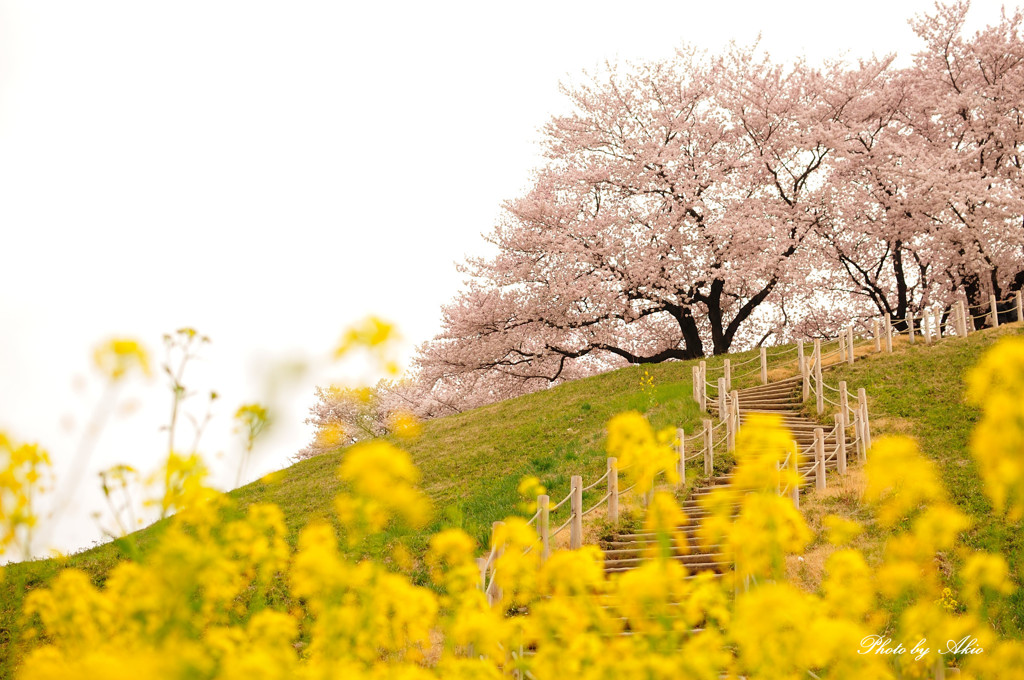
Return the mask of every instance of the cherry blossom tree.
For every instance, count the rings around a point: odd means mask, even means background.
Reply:
[[[999,21],[968,38],[962,35],[969,2],[938,6],[935,15],[917,17],[912,24],[926,47],[915,56],[908,121],[914,134],[927,144],[934,158],[928,189],[935,208],[929,212],[930,230],[948,259],[942,264],[952,287],[962,287],[975,310],[983,307],[989,293],[1001,298],[1007,291],[1019,290],[1024,282],[1024,197],[1021,190],[1021,169],[1024,150],[1024,43],[1020,31],[1024,16],[1019,9],[1010,16],[1004,12]]]
[[[734,48],[725,58],[711,59],[692,50],[681,50],[674,60],[609,67],[583,84],[564,89],[575,110],[548,123],[544,148],[549,162],[524,196],[506,203],[506,216],[489,236],[498,255],[470,260],[465,267],[474,284],[445,310],[444,327],[423,361],[445,378],[482,371],[500,372],[522,386],[564,380],[567,371],[598,370],[616,365],[692,358],[727,351],[736,342],[755,344],[773,330],[758,311],[801,277],[794,256],[821,215],[819,174],[830,151],[826,137],[814,131],[838,114],[824,94],[828,77],[800,63],[790,67],[777,66],[754,50]]]
[[[505,204],[504,216],[486,237],[495,247],[494,254],[465,262],[466,287],[443,310],[441,333],[418,349],[415,380],[379,394],[405,402],[420,418],[448,414],[623,365],[689,359],[803,335],[829,335],[852,317],[887,312],[899,321],[935,303],[948,306],[963,289],[974,307],[1024,286],[1024,231],[1021,186],[1021,145],[1024,138],[1024,62],[1019,11],[970,38],[962,36],[967,4],[956,2],[911,22],[924,44],[910,68],[894,69],[892,57],[821,65],[775,63],[756,47],[732,46],[716,57],[685,47],[669,60],[611,65],[563,89],[573,110],[553,118],[544,129],[545,165],[537,171],[527,192]]]

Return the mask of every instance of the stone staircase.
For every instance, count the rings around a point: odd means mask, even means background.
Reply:
[[[825,448],[831,452],[837,445],[837,438],[831,429],[802,415],[801,378],[797,376],[767,384],[741,390],[737,392],[741,426],[751,413],[771,413],[780,415],[784,424],[791,432],[800,451],[813,445],[815,428],[825,429]],[[672,558],[684,563],[692,579],[698,572],[709,571],[720,574],[731,568],[731,558],[718,546],[702,547],[697,539],[697,528],[707,513],[699,505],[700,498],[707,495],[714,489],[731,483],[732,473],[714,475],[695,488],[681,506],[688,518],[687,523],[678,529],[688,540],[688,551],[675,550]],[[620,532],[599,543],[605,554],[605,569],[607,574],[626,571],[639,565],[647,551],[657,548],[657,534],[640,532]],[[813,467],[813,456],[804,456],[798,469],[803,474]],[[847,456],[855,455],[853,444],[846,443]],[[718,413],[717,402],[709,404],[709,409],[716,417]],[[838,466],[834,457],[825,468]],[[813,477],[803,483],[813,485]]]

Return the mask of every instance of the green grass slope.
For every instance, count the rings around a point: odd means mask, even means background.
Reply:
[[[614,414],[632,409],[645,412],[655,427],[676,426],[694,432],[703,416],[691,398],[691,362],[675,362],[646,367],[653,379],[654,389],[641,389],[642,367],[627,368],[426,423],[418,440],[398,443],[411,453],[423,476],[422,485],[435,505],[435,521],[420,533],[387,532],[358,550],[366,554],[389,554],[391,545],[400,542],[417,554],[422,551],[430,534],[444,527],[462,527],[484,545],[492,522],[516,512],[518,482],[528,474],[539,477],[555,501],[568,493],[570,475],[583,474],[585,484],[603,474],[605,466],[604,426]],[[998,335],[1024,332],[1019,323],[934,345],[899,346],[893,355],[870,355],[851,366],[831,370],[828,380],[846,379],[851,390],[867,387],[875,437],[890,432],[917,436],[925,453],[937,462],[953,500],[977,521],[968,539],[972,546],[1006,553],[1020,583],[1024,558],[1020,533],[992,516],[975,467],[967,451],[967,440],[978,413],[963,403],[965,373]],[[144,558],[165,524],[159,523],[132,535],[127,541],[109,543],[68,557],[9,565],[0,584],[0,678],[10,676],[16,659],[22,655],[20,611],[26,592],[44,585],[63,567],[83,569],[99,584],[118,560]],[[342,486],[335,475],[344,449],[287,467],[274,483],[255,482],[230,493],[241,512],[249,503],[270,502],[282,507],[293,543],[301,527],[316,519],[331,520],[333,499]],[[735,372],[734,388],[757,383],[757,351],[729,355],[735,365],[755,359]],[[795,373],[795,361],[782,357],[771,362],[772,378]],[[1024,613],[1024,596],[1018,595],[1007,627],[1019,631]],[[604,494],[596,488],[584,498],[585,508]],[[708,359],[709,370],[722,365],[723,357]],[[716,469],[729,463],[716,460]]]
[[[604,426],[615,413],[631,410],[647,412],[656,427],[683,426],[689,431],[699,424],[700,415],[691,397],[691,363],[672,363],[648,368],[654,379],[654,389],[641,390],[642,367],[626,368],[423,424],[421,437],[412,442],[395,442],[410,452],[422,473],[422,486],[435,505],[435,521],[421,533],[387,532],[359,549],[361,553],[389,554],[391,545],[400,541],[415,554],[421,553],[430,534],[444,527],[461,527],[486,545],[492,522],[516,513],[518,481],[531,474],[540,478],[554,500],[568,494],[570,475],[583,474],[585,481],[599,478],[605,471]],[[158,523],[117,542],[105,544],[68,557],[9,565],[0,584],[0,677],[9,676],[14,658],[19,657],[20,611],[26,592],[44,585],[63,567],[86,570],[98,584],[119,560],[145,556],[147,549],[156,541],[166,523]],[[342,487],[335,474],[345,450],[341,450],[289,466],[274,483],[255,482],[232,492],[239,513],[251,503],[275,503],[283,510],[292,543],[303,526],[316,519],[332,520],[334,497]],[[603,495],[596,488],[583,499],[589,504]],[[567,512],[568,503],[557,517]]]
[[[979,410],[964,403],[967,372],[999,338],[1009,335],[1024,335],[1024,328],[1019,322],[969,335],[965,340],[950,338],[933,345],[900,343],[893,355],[871,354],[859,358],[854,365],[833,369],[825,379],[832,384],[846,379],[850,392],[862,386],[867,391],[873,438],[887,434],[909,435],[917,440],[923,453],[937,464],[940,475],[952,502],[973,520],[974,526],[963,537],[968,548],[1001,553],[1007,558],[1018,586],[1024,583],[1024,534],[1019,526],[1010,525],[996,515],[983,489],[982,481],[968,447],[971,433],[980,416]],[[1019,636],[1024,629],[1024,589],[1018,589],[1013,596],[1005,616],[995,623],[1005,635]],[[950,565],[956,568],[956,556],[949,555]]]

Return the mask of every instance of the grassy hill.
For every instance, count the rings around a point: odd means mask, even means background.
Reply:
[[[605,470],[604,425],[614,414],[628,410],[645,411],[655,427],[677,426],[693,432],[702,417],[691,397],[691,362],[674,362],[645,368],[653,378],[653,388],[642,389],[643,368],[631,367],[426,423],[417,441],[399,443],[412,454],[423,475],[422,485],[435,504],[435,521],[421,534],[389,532],[359,550],[364,553],[388,554],[390,545],[401,542],[415,554],[421,552],[429,534],[443,527],[459,526],[485,544],[492,522],[515,512],[517,483],[527,475],[537,475],[555,500],[568,493],[570,475],[583,474],[585,483],[600,476]],[[998,335],[1024,332],[1018,324],[929,347],[900,345],[894,355],[872,355],[852,366],[837,369],[828,380],[847,379],[851,389],[867,387],[875,435],[893,431],[918,437],[924,452],[939,464],[952,499],[977,521],[968,541],[976,547],[1005,552],[1019,580],[1024,559],[1021,535],[992,516],[974,464],[967,452],[967,438],[978,413],[962,401],[965,372]],[[64,558],[9,565],[0,588],[0,677],[9,676],[19,654],[19,612],[26,591],[42,586],[63,566],[84,569],[99,584],[113,565],[130,554],[143,556],[165,526],[159,523],[134,534],[129,542],[108,544]],[[290,466],[274,483],[255,482],[232,492],[240,511],[253,502],[275,502],[284,512],[292,542],[300,528],[313,519],[331,519],[333,498],[341,486],[335,474],[344,449]],[[1021,630],[1024,597],[1018,594],[1008,629]],[[773,377],[795,371],[795,364],[774,366]],[[730,356],[737,363],[756,357],[756,351]],[[738,388],[757,380],[755,374],[734,382]],[[722,358],[708,359],[709,367],[721,365]],[[594,501],[602,495],[597,488],[589,494]]]
[[[858,360],[854,365],[834,369],[828,381],[846,380],[851,391],[861,386],[867,389],[873,437],[886,434],[910,435],[916,438],[924,454],[936,463],[950,498],[956,506],[973,520],[974,526],[963,535],[968,548],[1001,553],[1007,558],[1018,585],[1024,583],[1024,537],[1019,526],[1011,526],[993,514],[993,508],[984,492],[977,467],[968,449],[970,435],[981,413],[964,403],[966,374],[984,352],[1003,336],[1024,334],[1024,326],[1016,323],[970,335],[966,341],[951,339],[932,346],[921,344],[909,345],[902,339],[892,356],[874,354]],[[1019,636],[1024,629],[1024,589],[1018,589],[1011,597],[1006,618],[996,623],[1004,635]],[[950,564],[955,570],[957,557],[949,555]]]

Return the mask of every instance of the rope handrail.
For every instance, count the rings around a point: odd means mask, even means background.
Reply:
[[[607,479],[609,475],[610,470],[606,470],[605,474],[591,484],[587,486],[582,488],[582,492],[585,492],[595,487],[599,484]]]
[[[493,562],[494,558],[496,554],[496,546],[492,546],[491,550],[488,556],[485,561],[481,566],[482,573],[489,568]]]
[[[823,400],[828,403],[834,406],[839,407],[839,404],[822,395]]]
[[[571,499],[572,494],[571,491],[568,495],[555,505],[550,507],[549,512],[554,512],[564,504]]]
[[[536,522],[540,515],[540,510],[538,507],[538,509],[530,520],[528,520],[527,525],[531,525],[535,522]]]
[[[782,355],[797,351],[797,347],[790,347],[784,348],[779,350],[775,352],[766,352],[766,355],[769,357],[781,356]]]
[[[539,544],[541,543],[541,539],[538,537],[531,545],[524,549],[523,553],[522,554],[524,555],[529,554],[530,551]]]
[[[633,489],[637,486],[638,482],[637,482],[625,489],[621,491],[620,490],[620,495],[627,493]]]
[[[731,365],[731,369],[735,369],[741,366],[743,366],[755,361],[758,361],[760,357],[755,355],[749,359],[744,361],[735,363]]]
[[[602,505],[605,501],[609,499],[611,495],[611,491],[603,497],[594,505],[589,509],[581,513],[581,516],[586,516]]]
[[[552,532],[549,533],[549,539],[557,535],[567,527],[572,522],[573,518],[571,515],[568,520],[559,527]]]
[[[833,392],[840,393],[840,389],[831,386],[826,382],[823,380],[821,383],[823,386],[833,391]]]

